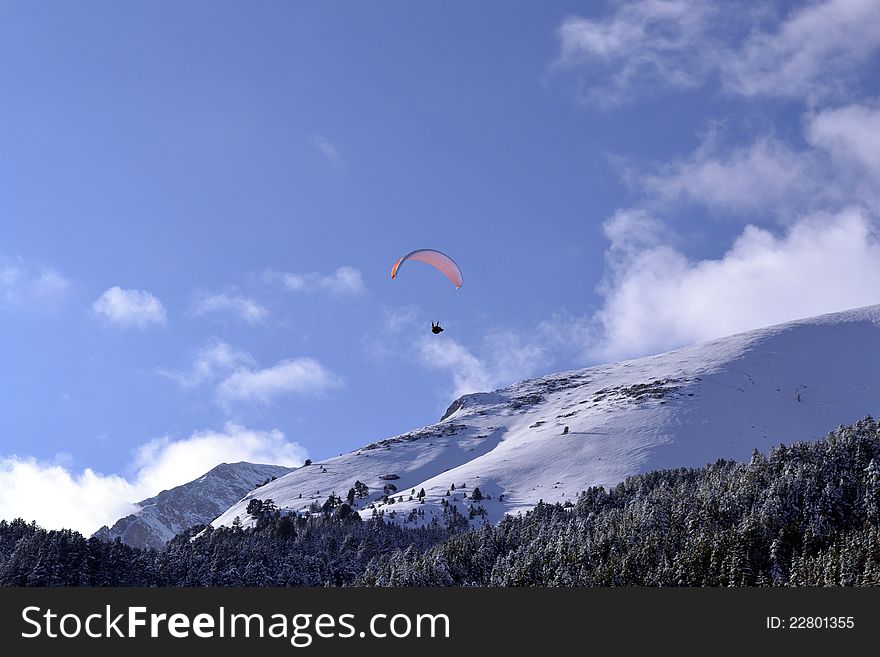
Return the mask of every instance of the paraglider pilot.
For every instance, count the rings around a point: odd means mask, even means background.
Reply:
[[[432,333],[437,334],[441,333],[444,329],[440,326],[439,322],[436,323],[432,322]]]

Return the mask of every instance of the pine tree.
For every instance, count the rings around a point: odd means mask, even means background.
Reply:
[[[354,488],[357,498],[363,498],[369,496],[369,489],[366,485],[359,481],[355,481]]]
[[[863,504],[867,518],[876,525],[880,525],[880,464],[877,459],[871,459],[865,471],[865,491]]]

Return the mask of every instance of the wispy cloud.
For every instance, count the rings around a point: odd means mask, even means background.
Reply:
[[[631,0],[615,3],[614,13],[603,21],[570,16],[558,28],[560,47],[556,68],[579,71],[583,76],[585,98],[601,105],[613,105],[662,87],[673,89],[695,88],[717,76],[727,92],[744,96],[788,97],[810,101],[837,96],[857,79],[859,71],[880,48],[880,5],[873,0],[828,0],[798,5],[784,16],[777,16],[764,2],[720,3],[703,0]]]
[[[451,339],[444,340],[442,345],[436,341],[424,339],[420,344],[420,355],[423,365],[431,369],[448,371],[452,374],[453,384],[452,397],[456,398],[464,394],[480,391],[487,391],[494,388],[494,378],[489,371],[487,364],[477,357],[468,349],[456,341]]]
[[[287,395],[317,395],[342,385],[342,379],[314,359],[306,357],[281,361],[274,366],[262,369],[239,368],[223,380],[217,387],[217,400],[221,407],[228,407],[235,402],[256,402],[262,404],[270,404],[277,397]]]
[[[105,291],[92,305],[93,311],[111,324],[121,327],[145,328],[151,324],[162,325],[166,323],[166,312],[164,307],[157,297],[147,291],[132,289],[125,289],[115,286]]]
[[[426,327],[429,320],[424,320],[424,313],[416,305],[409,305],[399,307],[383,308],[381,320],[377,326],[361,333],[360,342],[365,356],[375,362],[381,363],[400,355],[400,345],[401,341],[409,345],[409,340],[405,337],[405,333],[410,331],[423,322],[422,327]]]
[[[827,170],[816,153],[805,150],[795,150],[779,140],[771,137],[762,137],[749,144],[724,150],[709,140],[687,158],[675,160],[639,177],[640,188],[655,200],[701,204],[713,210],[742,214],[764,213],[786,216],[809,207],[822,198],[827,198],[834,190],[828,186]]]
[[[536,373],[551,363],[550,342],[543,330],[527,333],[508,328],[487,330],[473,343],[465,343],[450,337],[455,327],[447,326],[448,331],[440,335],[430,334],[430,320],[418,306],[408,305],[384,309],[380,320],[374,329],[365,333],[362,340],[364,354],[373,361],[382,362],[393,361],[410,365],[414,363],[426,369],[448,374],[451,378],[451,386],[441,376],[443,401],[469,393],[492,390]]]
[[[807,138],[812,144],[830,153],[837,165],[846,169],[850,176],[854,167],[861,170],[855,173],[862,176],[867,175],[876,188],[880,190],[880,103],[875,102],[871,104],[852,104],[818,111],[808,117],[806,130]]]
[[[796,147],[770,136],[759,136],[749,143],[725,147],[717,131],[712,131],[692,154],[656,166],[651,170],[639,171],[633,167],[626,167],[625,174],[628,184],[645,196],[642,205],[655,211],[671,211],[682,205],[697,205],[713,211],[746,217],[753,221],[764,218],[775,218],[788,222],[800,216],[823,210],[836,210],[851,204],[860,204],[880,213],[880,110],[875,102],[810,111],[803,115],[803,138]]]
[[[132,476],[126,477],[114,474],[105,475],[88,468],[76,472],[64,459],[46,463],[31,457],[0,456],[0,518],[9,519],[21,517],[51,529],[70,528],[89,535],[100,527],[136,510],[135,502],[194,479],[220,463],[244,461],[292,466],[300,465],[308,454],[301,446],[288,440],[280,430],[262,431],[254,430],[228,422],[220,431],[210,430],[198,431],[186,438],[175,440],[167,437],[148,442],[136,450],[131,466]]]
[[[584,99],[603,105],[613,105],[629,99],[639,93],[662,86],[677,88],[691,88],[701,84],[712,69],[715,56],[706,48],[710,44],[709,31],[718,9],[718,4],[699,0],[636,0],[617,3],[615,14],[605,20],[593,20],[580,17],[570,17],[564,20],[558,29],[560,51],[556,66],[562,69],[577,69],[585,73]],[[701,57],[694,56],[695,51],[701,51]]]
[[[321,134],[313,133],[310,138],[310,143],[323,155],[326,160],[335,165],[341,165],[342,161],[340,155],[337,145]]]
[[[173,380],[185,387],[191,388],[214,382],[220,377],[240,367],[252,365],[254,360],[249,353],[236,349],[224,341],[217,339],[213,339],[198,351],[189,369],[181,371],[162,369],[157,370],[157,373]]]
[[[65,298],[71,288],[71,284],[67,279],[54,269],[42,267],[33,267],[20,258],[12,259],[0,258],[0,308],[9,307],[30,308],[52,306]]]
[[[230,313],[250,324],[258,324],[264,321],[269,311],[255,300],[233,292],[221,292],[219,293],[204,293],[197,295],[191,311],[193,316],[202,316],[215,313]]]
[[[476,355],[473,350],[450,338],[425,337],[417,344],[418,354],[422,365],[430,369],[447,371],[451,374],[453,386],[451,392],[453,399],[468,393],[492,390],[532,375],[548,362],[548,355],[544,346],[536,342],[525,340],[522,336],[510,331],[498,331],[487,334]]]
[[[213,339],[198,351],[188,369],[178,371],[163,369],[156,370],[157,374],[168,378],[187,388],[209,385],[213,387],[215,401],[223,409],[229,410],[234,403],[256,403],[265,405],[284,395],[319,395],[342,385],[342,378],[332,372],[315,359],[307,357],[283,360],[271,367],[260,368],[249,353],[235,348],[220,339]]]
[[[310,273],[289,273],[267,270],[263,276],[264,282],[280,284],[287,290],[301,292],[328,292],[334,295],[342,296],[346,295],[357,296],[363,294],[366,290],[360,270],[350,266],[341,266],[332,274],[328,275],[314,272]]]
[[[418,306],[412,305],[409,305],[400,307],[383,309],[381,329],[384,333],[398,333],[408,328],[416,326],[422,319],[424,315],[423,311]]]
[[[807,99],[811,101],[834,96],[847,89],[857,77],[857,71],[880,49],[880,4],[873,0],[828,0],[799,6],[780,22],[765,29],[753,29],[741,45],[724,57],[720,65],[726,89],[747,96],[775,96]],[[739,11],[738,7],[729,4],[730,13]]]

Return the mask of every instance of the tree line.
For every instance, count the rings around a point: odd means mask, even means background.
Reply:
[[[116,541],[109,544],[68,530],[48,531],[22,520],[0,521],[0,585],[21,586],[667,586],[880,586],[880,426],[870,417],[854,425],[837,429],[821,441],[780,445],[765,455],[755,451],[748,463],[721,460],[702,468],[667,469],[630,477],[611,489],[590,488],[566,506],[542,503],[523,515],[508,516],[496,525],[473,526],[481,515],[463,516],[454,505],[443,506],[443,517],[421,527],[405,527],[381,517],[363,520],[338,496],[308,514],[284,514],[269,500],[258,500],[247,509],[256,521],[252,527],[194,527],[176,537],[161,550],[139,550]]]

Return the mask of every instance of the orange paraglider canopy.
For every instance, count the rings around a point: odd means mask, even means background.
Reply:
[[[400,258],[393,266],[391,272],[391,279],[395,278],[399,268],[405,261],[414,260],[428,264],[434,267],[440,271],[454,284],[456,288],[460,288],[463,283],[463,279],[461,271],[456,263],[448,256],[439,251],[431,249],[418,249]]]

